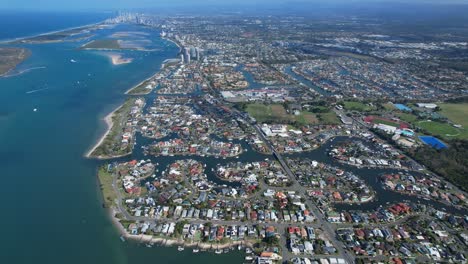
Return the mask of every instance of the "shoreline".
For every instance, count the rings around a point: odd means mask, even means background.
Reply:
[[[163,39],[170,42],[174,43],[179,49],[180,51],[182,48],[182,46],[177,42],[167,37],[162,37],[161,35],[161,39]]]
[[[21,47],[22,48],[12,48],[15,49],[21,49],[21,54],[18,56],[24,56],[17,62],[9,69],[5,72],[4,73],[0,73],[0,78],[12,77],[13,76],[19,75],[27,71],[27,70],[22,71],[17,74],[11,74],[19,65],[25,62],[28,58],[32,56],[32,52],[30,49]],[[0,48],[1,50],[1,46]]]
[[[139,87],[156,76],[159,72],[165,68],[168,63],[178,60],[177,58],[167,58],[169,59],[165,59],[161,65],[160,69],[153,74],[149,77],[145,79],[136,85],[128,89],[124,94],[129,95],[146,95],[150,93],[151,93],[152,90],[146,93],[130,94],[129,93],[133,90]],[[174,41],[166,37],[162,37],[161,35],[161,39],[168,41],[176,45],[179,49],[180,51],[181,47],[176,41]]]
[[[35,34],[27,36],[23,36],[11,39],[0,40],[0,44],[8,44],[19,41],[25,40],[31,38],[42,36],[45,36],[62,32],[76,29],[89,27],[96,26],[103,24],[107,20],[104,20],[102,21],[90,24],[83,25],[74,27],[66,28],[58,30],[56,30],[48,32]]]
[[[230,241],[229,243],[219,244],[214,244],[203,242],[189,242],[179,239],[175,238],[163,237],[158,237],[151,235],[139,234],[141,235],[133,235],[128,232],[123,226],[120,222],[120,219],[115,216],[118,211],[113,208],[107,210],[113,224],[117,229],[121,236],[126,239],[134,241],[138,243],[153,243],[159,246],[171,247],[176,246],[181,246],[193,248],[197,248],[207,250],[225,249],[241,245],[252,248],[253,246],[252,242],[243,240],[241,241]]]
[[[136,85],[132,87],[126,91],[125,92],[124,94],[127,95],[146,95],[150,93],[151,91],[147,92],[149,93],[134,94],[130,94],[128,93],[135,89],[139,87],[143,84],[156,76],[159,72],[159,69],[156,73],[145,79]]]
[[[108,55],[111,60],[112,64],[115,66],[132,63],[133,62],[133,58],[124,57],[122,54],[110,54]]]
[[[85,157],[88,158],[93,158],[92,154],[103,142],[112,129],[113,125],[112,117],[114,116],[115,112],[119,110],[123,105],[123,104],[119,106],[110,113],[105,116],[102,120],[104,120],[106,124],[107,128],[106,131],[100,138],[97,142],[90,150],[86,152]],[[98,158],[100,157],[95,157]]]

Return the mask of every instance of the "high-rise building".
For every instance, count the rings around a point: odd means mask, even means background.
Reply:
[[[196,59],[196,48],[195,47],[191,47],[190,50],[190,56],[192,59]]]
[[[190,59],[190,50],[189,48],[185,48],[184,51],[184,63],[185,63],[189,64],[191,60]]]
[[[195,48],[196,55],[195,58],[197,61],[200,60],[200,50],[197,46],[197,48]]]

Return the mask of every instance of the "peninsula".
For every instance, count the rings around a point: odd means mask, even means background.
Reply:
[[[135,128],[135,120],[140,116],[145,103],[144,99],[139,98],[135,99],[129,99],[121,106],[106,116],[103,120],[106,122],[107,130],[94,147],[87,153],[86,157],[101,159],[108,159],[125,156],[130,154],[134,146]]]
[[[0,77],[6,75],[12,70],[19,64],[25,60],[31,55],[31,51],[27,49],[23,48],[13,48],[5,47],[7,48],[0,47]]]

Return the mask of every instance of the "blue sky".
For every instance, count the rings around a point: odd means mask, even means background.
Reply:
[[[447,3],[468,4],[468,0],[0,0],[0,9],[30,9],[53,10],[60,9],[64,10],[69,9],[111,9],[134,8],[142,8],[164,6],[185,6],[208,5],[270,5],[301,2],[308,3],[328,3],[332,2],[336,4],[340,4],[344,3],[348,4],[352,3],[357,4],[361,4],[365,2],[372,3],[380,2],[419,3]]]

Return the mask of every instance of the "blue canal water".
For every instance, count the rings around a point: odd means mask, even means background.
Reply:
[[[287,67],[284,72],[301,83],[314,90],[319,94],[322,95],[331,95],[331,93],[318,87],[318,86],[311,81],[295,73],[292,69],[292,67]]]
[[[133,63],[114,66],[102,52],[86,51],[77,49],[84,42],[69,42],[46,44],[23,45],[32,51],[32,56],[18,66],[17,72],[34,68],[19,75],[0,79],[0,161],[2,189],[0,195],[2,216],[0,222],[3,230],[0,245],[0,263],[97,263],[101,264],[150,263],[201,263],[242,263],[243,255],[236,251],[221,255],[202,253],[195,255],[190,251],[178,252],[176,248],[147,247],[131,242],[122,243],[103,206],[97,183],[96,172],[100,162],[83,158],[84,154],[106,130],[102,118],[125,100],[124,92],[159,69],[163,61],[176,56],[179,49],[174,45],[159,38],[159,33],[146,28],[126,25],[113,28],[99,31],[95,38],[106,37],[116,31],[145,31],[152,42],[153,51],[121,51],[124,56],[134,58]],[[47,21],[43,27],[26,21],[16,30],[0,21],[0,27],[9,29],[0,31],[0,39],[8,39],[97,22],[106,17],[100,15],[90,19],[83,20],[82,14],[69,15]],[[0,16],[0,20],[12,23],[14,18]],[[16,19],[24,18],[21,13]]]
[[[114,66],[104,52],[79,50],[78,47],[88,41],[45,44],[22,45],[32,51],[31,57],[19,65],[15,71],[18,75],[0,79],[0,173],[3,190],[0,194],[2,215],[0,224],[3,228],[0,255],[1,263],[117,263],[216,263],[242,263],[243,255],[237,251],[221,255],[206,253],[194,254],[190,251],[178,252],[176,248],[146,247],[137,243],[120,241],[118,232],[111,223],[103,207],[96,177],[97,169],[101,162],[82,157],[106,129],[102,118],[125,101],[124,92],[159,69],[163,61],[176,56],[179,49],[174,45],[159,38],[159,32],[146,28],[128,25],[120,25],[116,27],[99,30],[94,39],[106,38],[117,32],[144,31],[151,42],[147,47],[149,51],[117,51],[125,57],[133,58],[133,63]],[[384,190],[375,180],[384,170],[360,169],[344,166],[348,170],[360,176],[378,192],[377,201],[357,206],[337,206],[337,210],[350,209],[360,209],[371,210],[382,204],[407,200],[417,201],[415,197],[411,197]],[[211,157],[191,157],[202,161],[208,165],[206,171],[211,180],[219,182],[210,171],[219,162],[262,160],[273,156],[256,154],[244,141],[234,141],[242,144],[247,151],[239,157],[224,160]],[[326,156],[327,148],[343,139],[338,138],[331,141],[318,150],[290,156],[301,156],[332,164],[337,163]],[[142,153],[141,146],[152,142],[138,135],[136,148],[132,155],[116,160],[144,159],[149,158]],[[180,157],[153,158],[158,163],[160,171]],[[49,29],[30,29],[30,32],[7,33],[0,38],[13,38]],[[77,25],[69,21],[61,25],[56,25],[53,30]],[[87,24],[96,22],[101,18],[96,16],[95,21],[81,22]],[[148,102],[154,99],[155,94],[148,96]],[[62,18],[74,20],[74,15]],[[438,208],[446,206],[435,202]]]

